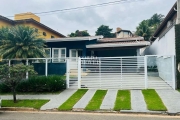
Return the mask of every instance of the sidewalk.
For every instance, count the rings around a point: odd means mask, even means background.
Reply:
[[[68,89],[57,95],[17,95],[17,99],[49,99],[50,101],[43,106],[42,106],[40,110],[46,110],[55,109],[57,108],[65,102],[72,94],[76,92],[76,90]],[[158,93],[164,104],[167,107],[168,111],[166,112],[171,113],[180,113],[180,94],[178,91],[172,90],[156,90],[157,94]],[[149,112],[150,113],[154,113],[151,111],[147,110],[146,104],[144,100],[143,94],[142,94],[141,90],[130,90],[131,92],[131,106],[132,110],[125,110],[125,112],[145,113]],[[102,102],[101,106],[100,107],[101,110],[110,111],[112,111],[116,99],[116,95],[118,90],[108,90],[108,91]],[[89,90],[88,90],[84,96],[74,105],[73,109],[74,111],[79,110],[83,110],[89,102],[95,93],[96,91],[96,89],[92,90],[93,89]],[[12,95],[1,95],[1,99],[5,99],[4,100],[8,99],[12,99]]]

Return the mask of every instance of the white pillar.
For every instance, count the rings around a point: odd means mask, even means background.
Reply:
[[[145,79],[145,89],[149,88],[148,87],[148,83],[147,70],[147,56],[144,56],[144,73],[145,77],[144,75]]]
[[[69,87],[69,76],[70,78],[69,74],[70,70],[69,67],[69,62],[70,64],[69,59],[66,59],[66,84],[68,89]]]
[[[49,75],[48,74],[48,59],[46,57],[45,62],[45,76]]]
[[[26,79],[28,79],[28,72],[26,72]],[[26,59],[26,65],[28,65],[28,59]]]
[[[81,58],[79,56],[78,63],[78,87],[80,90],[81,86]]]
[[[174,86],[172,86],[175,91],[176,88],[176,82],[175,75],[176,77],[175,70],[175,65],[176,67],[175,62],[175,56],[172,56],[172,79],[173,83],[172,81],[173,85]]]
[[[9,60],[8,63],[9,67],[11,64],[11,60]]]

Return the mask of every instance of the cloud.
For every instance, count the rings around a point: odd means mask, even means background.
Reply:
[[[48,15],[40,15],[42,23],[63,34],[66,35],[78,29],[79,30],[88,30],[91,35],[94,35],[98,27],[103,24],[107,25],[115,31],[117,26],[118,27],[122,27],[120,28],[130,30],[135,32],[135,29],[142,20],[150,18],[153,14],[157,13],[166,15],[170,9],[176,1],[177,0],[169,0],[165,2],[164,0],[143,0],[145,1],[130,2],[112,5],[94,8],[93,8],[74,10],[66,12],[59,12],[52,14],[52,13]],[[44,11],[48,11],[75,7],[84,6],[101,3],[108,2],[112,2],[112,0],[104,0],[100,2],[101,1],[93,0],[32,0],[28,1],[16,0],[3,0],[0,5],[0,14],[4,16],[14,15],[14,14],[27,12],[31,12],[35,13]]]

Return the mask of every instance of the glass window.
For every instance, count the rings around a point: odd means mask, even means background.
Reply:
[[[61,62],[65,61],[66,55],[66,49],[64,48],[53,48],[53,56],[51,57],[55,58],[59,58],[57,59],[53,59],[53,62]]]

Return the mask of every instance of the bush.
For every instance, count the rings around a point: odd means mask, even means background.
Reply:
[[[66,82],[63,76],[53,75],[49,76],[38,76],[30,77],[29,79],[22,82],[17,86],[17,91],[20,92],[54,92],[59,91],[65,89],[66,89]]]
[[[6,93],[11,92],[11,89],[6,85],[2,83],[0,85],[0,92],[2,93]]]

